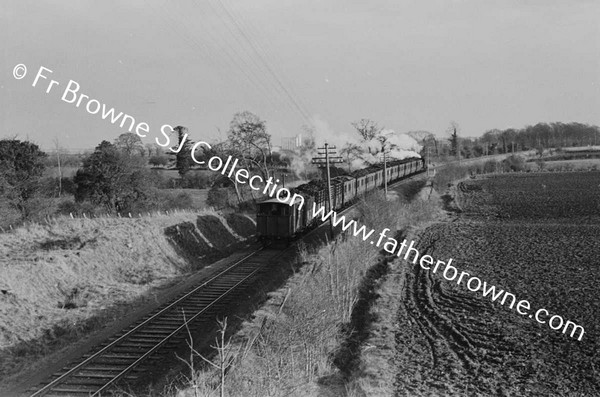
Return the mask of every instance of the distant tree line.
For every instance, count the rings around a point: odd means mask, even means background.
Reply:
[[[512,128],[504,129],[492,129],[485,132],[481,137],[475,138],[460,137],[458,124],[453,122],[448,130],[448,138],[440,138],[431,133],[420,131],[409,134],[422,143],[424,155],[428,152],[433,156],[457,156],[459,152],[461,158],[467,158],[478,157],[486,155],[510,153],[518,151],[548,148],[554,148],[558,149],[566,147],[594,145],[600,145],[600,128],[597,126],[574,122],[570,123],[555,122],[551,123],[539,123],[519,129]]]
[[[63,153],[56,144],[56,152],[49,156],[33,143],[12,138],[0,140],[0,225],[13,224],[18,220],[36,219],[57,213],[134,213],[159,209],[188,208],[193,206],[191,197],[183,192],[166,190],[174,187],[211,188],[209,194],[210,204],[221,206],[225,203],[238,206],[259,199],[254,190],[225,175],[190,172],[198,166],[191,159],[192,141],[183,139],[188,133],[186,128],[180,126],[173,129],[174,143],[172,149],[143,144],[137,135],[129,133],[121,134],[113,142],[103,141],[90,153],[79,155]],[[440,157],[458,154],[464,158],[532,149],[555,147],[555,148],[600,144],[600,128],[580,123],[540,123],[520,129],[488,130],[479,138],[462,138],[459,123],[451,122],[444,139],[425,131],[409,133],[423,146],[423,151]],[[215,155],[224,160],[229,156],[237,158],[241,166],[267,180],[271,175],[281,177],[282,170],[303,169],[315,150],[314,136],[309,134],[293,156],[272,150],[271,137],[267,130],[266,122],[251,112],[235,113],[229,127],[226,140],[211,143],[211,149],[204,146],[195,153],[196,159],[206,161]],[[371,120],[362,119],[352,124],[363,140],[375,142],[371,155],[394,148],[384,130]],[[73,177],[47,175],[47,167],[78,167]],[[361,155],[359,146],[348,145],[340,149],[340,154],[351,159]],[[178,178],[165,177],[165,173],[153,169],[149,166],[169,166],[178,171]]]

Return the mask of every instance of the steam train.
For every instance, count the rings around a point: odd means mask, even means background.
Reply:
[[[327,195],[327,186],[325,181],[319,180],[313,180],[294,189],[284,202],[274,197],[258,203],[257,224],[257,236],[259,241],[266,245],[273,241],[282,240],[287,242],[322,222],[321,216],[314,217],[312,205],[316,204],[316,208],[324,207],[326,215],[330,210]],[[356,171],[349,175],[331,178],[331,195],[332,209],[337,211],[351,204],[365,193],[384,186],[384,168],[382,164],[372,166]],[[425,171],[425,163],[423,158],[409,158],[387,162],[385,179],[390,183]]]

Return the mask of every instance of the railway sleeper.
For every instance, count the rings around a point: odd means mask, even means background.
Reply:
[[[80,370],[84,371],[96,371],[101,372],[105,371],[108,372],[121,371],[129,366],[133,361],[127,362],[114,363],[98,364],[94,363],[87,365]],[[60,376],[65,372],[63,372],[53,374],[53,376]]]
[[[98,371],[93,371],[86,368],[83,368],[78,372],[66,379],[64,383],[69,383],[72,378],[80,377],[100,378],[107,379],[111,379],[119,374],[123,370],[128,367],[123,367],[119,369],[113,367],[113,369],[109,371],[108,370]],[[54,378],[54,374],[52,380],[59,377]]]
[[[177,316],[173,315],[167,315],[165,316],[161,316],[161,318],[156,320],[153,324],[161,324],[165,326],[172,325],[176,323],[180,323],[184,321],[184,316],[182,315]],[[186,318],[189,317],[188,313],[187,315],[186,313]]]
[[[182,302],[182,304],[193,303],[202,303],[207,305],[213,302],[214,300],[213,298],[202,296],[198,296],[194,297],[191,297],[184,302]]]
[[[144,343],[156,343],[164,339],[168,334],[162,334],[158,335],[154,334],[156,335],[136,335],[129,338],[124,342],[126,342],[143,344]]]
[[[222,279],[215,282],[210,285],[209,288],[211,287],[218,286],[216,287],[223,286],[231,286],[243,281],[249,276],[251,272],[248,272],[247,274],[232,276],[231,277]]]
[[[130,346],[117,346],[112,349],[111,348],[111,352],[118,353],[118,354],[125,353],[136,354],[145,353],[148,349],[146,346],[134,345]]]
[[[114,371],[119,371],[125,369],[134,361],[130,361],[125,363],[121,362],[122,363],[109,363],[102,365],[96,365],[95,363],[87,365],[81,368],[80,371],[90,370],[99,371],[105,371],[109,372]],[[51,377],[53,378],[57,378],[63,375],[77,365],[72,366],[63,368],[62,370],[54,373]]]
[[[227,276],[215,281],[206,287],[207,289],[223,286],[232,286],[247,279],[252,274],[254,270],[234,275]]]
[[[54,388],[48,393],[43,396],[48,397],[64,397],[65,395],[70,396],[84,396],[88,397],[99,388],[94,386],[86,387],[87,388],[81,387],[76,387],[65,385],[61,385],[61,386]]]
[[[139,330],[136,334],[136,336],[147,337],[163,335],[167,335],[172,332],[172,327],[167,327],[159,326],[161,327],[156,327],[153,325],[141,330]]]
[[[183,308],[186,314],[185,319],[188,320],[194,315],[195,315],[203,311],[205,311],[207,306],[200,306],[200,307],[192,305],[189,305]]]
[[[116,346],[112,349],[123,348],[130,348],[149,349],[155,346],[163,340],[164,338],[162,339],[157,339],[153,341],[144,341],[140,342],[129,340],[124,341],[117,346]]]
[[[117,364],[126,364],[128,365],[135,361],[139,356],[138,354],[133,354],[117,353],[111,351],[104,354],[100,356],[95,358],[92,362],[99,365],[112,364],[112,363]]]
[[[224,285],[219,285],[211,286],[211,288],[204,291],[200,294],[190,297],[191,298],[197,298],[214,299],[230,292],[236,289],[232,287],[236,284],[234,283],[228,283]]]
[[[106,372],[102,371],[98,371],[98,372],[86,370],[87,371],[82,371],[73,377],[74,378],[85,379],[83,378],[96,379],[112,379],[118,375],[122,372],[122,370],[114,371],[110,374]],[[134,374],[133,369],[129,372],[121,379],[134,380],[139,378],[139,374]]]
[[[173,323],[169,320],[163,319],[162,317],[149,324],[144,328],[137,331],[143,333],[151,330],[163,332],[169,331],[173,329]]]
[[[61,383],[61,385],[66,385],[78,387],[81,386],[86,386],[92,388],[98,388],[106,384],[115,377],[111,376],[102,378],[90,378],[73,376]]]

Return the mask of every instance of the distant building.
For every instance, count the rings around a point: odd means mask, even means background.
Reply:
[[[301,146],[302,146],[302,138],[301,134],[299,134],[293,137],[286,137],[282,138],[281,143],[282,141],[281,145],[282,149],[292,151]]]

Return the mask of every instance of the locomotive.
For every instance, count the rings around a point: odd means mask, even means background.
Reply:
[[[330,212],[326,182],[319,180],[313,180],[294,189],[294,195],[289,195],[286,200],[272,198],[258,203],[257,222],[257,237],[264,245],[277,240],[289,241],[322,222],[320,217],[315,217],[313,213],[313,207],[316,203],[316,208],[325,207],[325,213]],[[337,211],[351,204],[365,194],[384,185],[384,168],[382,164],[377,164],[354,172],[350,175],[331,178],[331,200],[332,210]],[[423,158],[409,158],[387,162],[385,179],[390,183],[425,171],[425,163]]]

